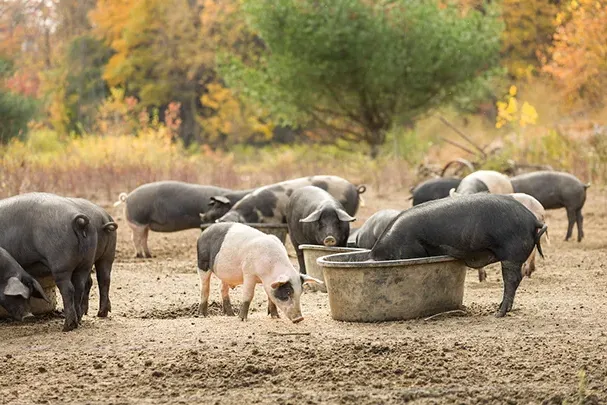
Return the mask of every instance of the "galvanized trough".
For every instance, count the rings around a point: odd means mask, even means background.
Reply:
[[[324,256],[340,253],[363,251],[363,249],[344,247],[329,247],[321,245],[302,244],[298,246],[303,252],[305,265],[307,274],[323,281],[324,283],[324,275],[323,268],[317,263],[317,259]],[[326,283],[322,285],[310,284],[311,290],[316,291],[327,292]]]
[[[441,256],[401,260],[373,261],[369,258],[369,250],[356,252],[335,254],[318,258],[318,265],[323,268],[325,281],[328,292],[330,308],[332,318],[340,321],[371,322],[402,320],[412,319],[460,308],[463,302],[464,284],[466,267],[464,263],[449,256]]]

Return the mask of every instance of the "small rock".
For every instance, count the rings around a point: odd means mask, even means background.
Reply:
[[[147,360],[146,362],[145,360],[144,366],[148,367],[152,365],[153,364],[151,360]]]
[[[47,369],[44,367],[39,367],[38,370],[40,373],[43,373],[47,372]]]
[[[156,370],[152,372],[152,376],[155,377],[160,377],[165,376],[163,375],[165,374],[160,371]]]

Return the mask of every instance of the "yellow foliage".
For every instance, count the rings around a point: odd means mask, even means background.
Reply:
[[[496,104],[498,112],[495,127],[499,129],[507,125],[513,125],[518,124],[521,128],[525,128],[527,126],[536,124],[538,116],[536,109],[532,105],[525,101],[520,109],[519,108],[516,96],[517,94],[517,90],[516,86],[512,85],[509,90],[506,101],[498,101]]]

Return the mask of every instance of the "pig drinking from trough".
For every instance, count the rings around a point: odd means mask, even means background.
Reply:
[[[562,208],[566,208],[568,220],[568,227],[565,240],[568,240],[571,236],[573,231],[573,227],[577,222],[577,239],[579,243],[584,237],[582,209],[586,199],[586,190],[591,185],[583,183],[573,175],[564,172],[544,171],[538,171],[513,177],[511,181],[515,192],[528,194],[537,199],[546,210]]]
[[[308,244],[345,247],[349,236],[350,223],[356,219],[350,216],[344,209],[341,203],[323,189],[313,186],[307,186],[293,191],[286,208],[286,217],[289,235],[296,252],[300,268],[300,272],[306,274],[303,252],[298,246],[302,244]]]
[[[521,267],[536,246],[543,257],[539,239],[547,228],[526,208],[512,197],[482,193],[455,198],[443,199],[413,207],[401,213],[384,232],[371,251],[369,256],[374,260],[393,260],[445,255],[463,260],[467,266],[478,269],[492,263],[501,262],[504,285],[503,299],[496,314],[500,318],[511,310],[516,290],[522,278]]]
[[[487,170],[480,170],[470,174],[463,179],[462,180],[455,190],[458,194],[471,194],[483,192],[488,192],[494,194],[508,194],[513,193],[513,188],[509,178],[507,176],[495,171]]]
[[[226,315],[234,316],[229,297],[229,288],[243,284],[242,302],[239,315],[242,320],[246,320],[250,304],[253,298],[256,284],[261,282],[268,297],[268,313],[274,318],[278,317],[277,306],[294,324],[303,320],[300,305],[303,284],[309,282],[323,283],[309,276],[298,273],[289,260],[286,249],[276,236],[267,234],[246,225],[238,223],[218,223],[209,227],[201,233],[197,243],[198,271],[201,282],[201,293],[199,311],[202,315],[207,316],[211,272],[215,274],[222,282],[221,292],[223,301],[223,310]]]
[[[99,291],[99,304],[98,317],[106,317],[111,310],[111,304],[109,296],[111,273],[116,251],[117,235],[116,231],[117,225],[109,214],[102,208],[85,199],[77,198],[70,198],[90,219],[91,223],[97,234],[97,245],[94,260],[95,270]],[[83,302],[83,310],[86,315],[88,312],[89,298],[90,290],[92,286],[92,280],[90,276],[87,280]]]
[[[357,187],[343,178],[335,176],[312,176],[282,182],[262,187],[257,189],[243,198],[234,205],[231,210],[220,218],[217,222],[265,223],[275,224],[286,223],[286,207],[292,193],[297,189],[308,186],[315,186],[324,190],[340,202],[349,215],[355,215],[359,206],[360,196],[365,190],[364,186]]]
[[[413,206],[418,205],[425,202],[448,197],[449,193],[452,188],[457,188],[461,182],[461,179],[457,178],[437,178],[424,181],[411,189],[412,196],[411,197]]]
[[[202,223],[200,214],[205,212],[211,208],[216,212],[227,212],[234,203],[253,190],[236,191],[212,186],[205,186],[175,181],[160,181],[140,186],[128,194],[122,192],[114,206],[124,202],[126,203],[124,211],[127,222],[132,231],[132,238],[136,253],[136,257],[152,257],[147,243],[149,230],[157,232],[173,232],[200,227]]]
[[[15,260],[31,275],[36,277],[52,275],[62,297],[65,317],[64,332],[77,328],[83,314],[82,306],[86,281],[90,276],[97,245],[97,233],[85,212],[69,199],[48,193],[28,193],[0,200],[0,246],[4,247]]]
[[[385,209],[376,212],[371,217],[370,216],[357,233],[355,246],[359,248],[371,249],[384,231],[388,226],[402,211],[391,209]]]
[[[21,321],[26,318],[34,316],[29,311],[29,299],[31,296],[43,299],[50,303],[41,286],[38,281],[26,272],[22,267],[5,249],[0,248],[0,306],[3,307],[12,318]]]

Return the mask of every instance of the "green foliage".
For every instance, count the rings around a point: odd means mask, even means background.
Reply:
[[[436,1],[396,1],[386,4],[369,5],[360,0],[244,0],[244,8],[252,28],[264,40],[268,50],[261,60],[248,66],[235,58],[222,58],[222,72],[231,86],[239,88],[248,98],[264,105],[281,124],[304,124],[312,122],[330,130],[334,136],[357,142],[363,141],[370,145],[373,155],[385,140],[387,131],[397,123],[410,123],[430,109],[452,99],[464,85],[498,64],[500,25],[493,6],[485,15],[473,10],[463,16],[454,5],[439,7]]]
[[[102,77],[103,69],[112,54],[111,50],[100,41],[88,35],[76,37],[70,42],[66,54],[63,68],[67,72],[66,76],[63,101],[66,114],[67,124],[66,129],[69,133],[74,132],[78,133],[90,131],[93,127],[97,109],[109,93],[107,86]]]
[[[7,143],[11,138],[18,137],[23,137],[27,132],[28,128],[27,124],[35,115],[38,109],[38,104],[34,99],[11,92],[0,87],[0,143]],[[12,63],[5,59],[0,58],[0,82],[12,72]]]

